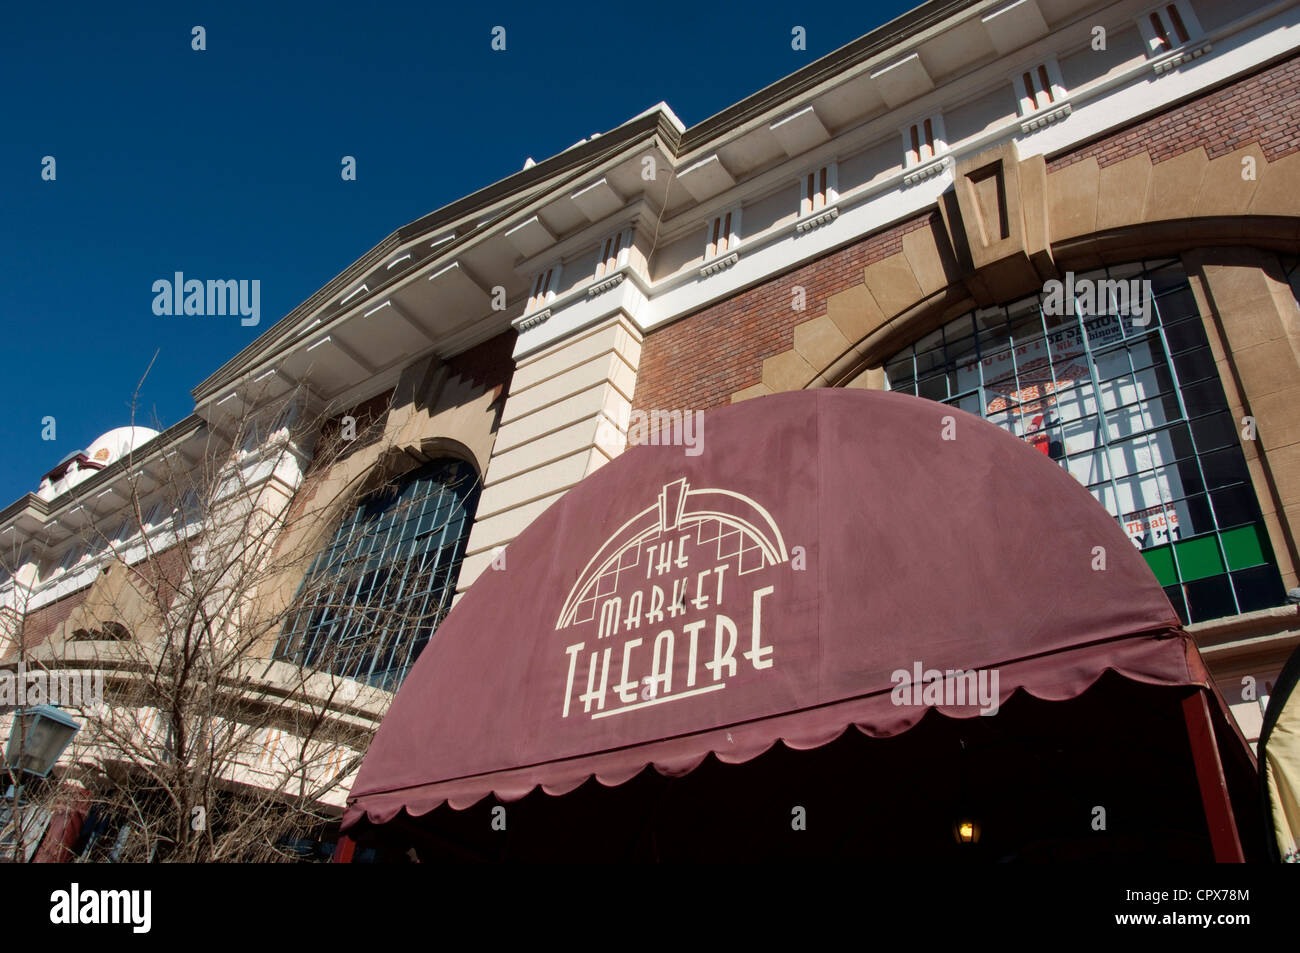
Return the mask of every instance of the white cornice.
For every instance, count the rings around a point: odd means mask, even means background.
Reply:
[[[583,228],[532,257],[522,259],[515,264],[514,271],[518,276],[529,277],[557,262],[565,263],[577,255],[598,246],[601,241],[617,230],[630,226],[636,227],[647,233],[652,230],[661,213],[661,207],[652,199],[643,195],[631,201],[607,217]]]
[[[788,219],[759,234],[744,236],[736,262],[694,262],[647,285],[647,304],[634,319],[642,333],[736,293],[769,277],[935,206],[938,195],[951,183],[951,168],[957,159],[1005,141],[1017,140],[1022,156],[1056,153],[1251,70],[1300,46],[1300,33],[1280,21],[1295,3],[1278,3],[1270,20],[1252,15],[1245,30],[1238,21],[1210,33],[1200,43],[1214,42],[1217,55],[1198,59],[1195,65],[1153,81],[1148,59],[1134,59],[1126,67],[1071,92],[1070,98],[1054,107],[1054,122],[1026,131],[1021,116],[950,145],[947,152],[923,166],[903,169],[840,194],[835,205],[840,217],[812,231],[799,228],[808,218]],[[660,225],[659,236],[661,246],[703,228],[703,223],[724,208],[755,201],[794,182],[792,159]],[[567,323],[557,320],[576,293],[551,304],[556,318],[521,341],[516,354],[529,353],[559,340]],[[862,131],[830,141],[797,161],[798,168],[815,166],[850,152],[844,141],[862,142]],[[891,117],[879,117],[867,125],[874,128]]]

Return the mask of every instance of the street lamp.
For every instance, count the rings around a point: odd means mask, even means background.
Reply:
[[[963,817],[955,822],[953,826],[954,837],[959,844],[977,844],[980,838],[981,830],[978,823],[968,817]]]
[[[81,725],[54,706],[42,705],[18,710],[15,715],[6,750],[6,764],[10,769],[35,775],[41,778],[47,777]]]
[[[36,809],[28,819],[21,816],[25,775],[34,775],[38,780],[47,778],[74,735],[80,729],[80,724],[54,706],[42,705],[16,709],[5,753],[5,765],[15,776],[15,783],[10,785],[4,796],[7,802],[4,839],[9,840],[8,826],[12,823],[14,843],[19,843],[30,834],[31,840],[25,855],[25,860],[30,860],[40,841],[31,819],[35,817],[42,833],[49,818],[48,813]]]

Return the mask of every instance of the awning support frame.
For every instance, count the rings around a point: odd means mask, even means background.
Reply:
[[[1229,795],[1222,764],[1216,742],[1205,691],[1199,689],[1184,699],[1182,706],[1215,861],[1221,863],[1241,863],[1245,860]]]

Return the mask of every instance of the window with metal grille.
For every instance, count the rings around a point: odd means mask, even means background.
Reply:
[[[1067,469],[1112,514],[1141,552],[1185,623],[1284,604],[1285,595],[1236,429],[1187,277],[1176,260],[1112,267],[1072,279],[1077,290],[1085,280],[1097,290],[1092,308],[1067,299],[1060,315],[1042,294],[1006,306],[976,310],[946,324],[885,363],[889,388],[942,402],[979,415],[1023,439]],[[1149,281],[1152,303],[1142,318],[1125,313],[1116,290],[1120,282]],[[1045,545],[1050,545],[1050,527],[1044,527]]]
[[[463,461],[440,458],[370,495],[346,515],[330,543],[317,555],[299,590],[296,606],[280,638],[274,657],[354,678],[388,690],[396,688],[450,607],[480,489],[474,467]]]

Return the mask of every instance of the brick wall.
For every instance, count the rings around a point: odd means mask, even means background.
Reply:
[[[493,389],[497,398],[508,386],[514,370],[513,349],[518,334],[512,329],[448,360],[449,376],[460,376]]]
[[[90,587],[87,586],[56,601],[43,606],[27,614],[22,625],[22,642],[24,650],[29,651],[45,642],[85,599]],[[3,661],[10,661],[18,657],[18,647],[16,643],[5,655]]]
[[[1210,160],[1234,151],[1247,143],[1258,142],[1268,162],[1300,150],[1300,55],[1273,64],[1248,77],[1233,82],[1172,109],[1133,124],[1049,161],[1048,173],[1089,157],[1096,157],[1101,168],[1142,152],[1148,152],[1155,164],[1203,145]]]
[[[762,360],[792,348],[794,326],[824,314],[828,296],[863,283],[865,267],[902,250],[902,236],[929,223],[931,215],[922,215],[857,242],[701,310],[648,335],[643,345],[633,407],[642,410],[702,410],[730,402],[731,394],[761,381]],[[796,312],[792,307],[794,285],[802,285],[806,291],[806,310]]]

